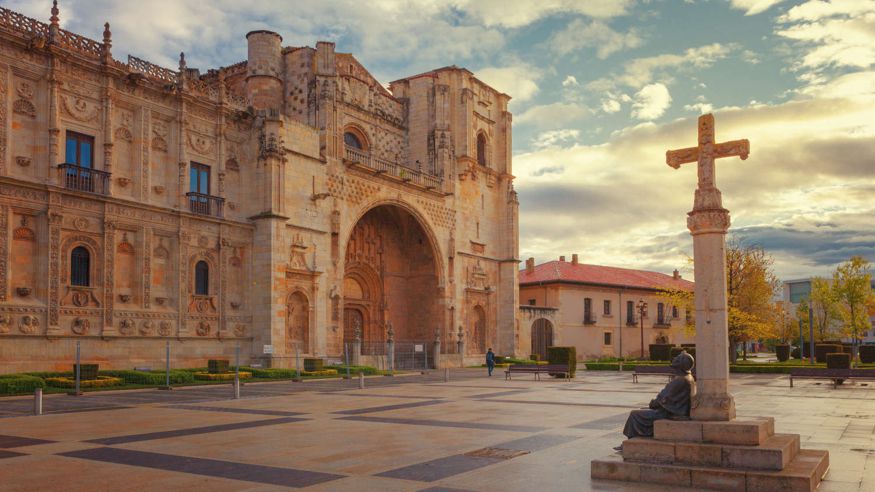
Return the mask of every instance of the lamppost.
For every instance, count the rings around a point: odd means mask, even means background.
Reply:
[[[644,357],[644,318],[647,314],[647,302],[643,301],[643,299],[639,299],[637,306],[638,311],[639,315],[640,325],[641,354],[642,360]]]

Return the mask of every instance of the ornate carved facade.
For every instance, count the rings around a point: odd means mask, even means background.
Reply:
[[[514,324],[517,303],[517,203],[511,171],[509,97],[483,84],[468,70],[450,67],[381,85],[352,55],[335,52],[334,43],[318,42],[315,47],[283,47],[279,34],[260,30],[247,34],[248,60],[204,72],[187,66],[183,55],[176,69],[167,69],[129,55],[124,62],[113,57],[110,25],[100,42],[60,29],[56,7],[48,24],[0,8],[0,326],[2,371],[42,369],[69,364],[75,341],[82,341],[84,355],[118,367],[161,362],[165,340],[174,340],[175,365],[203,365],[205,359],[231,354],[239,342],[246,357],[281,366],[292,366],[295,354],[338,358],[354,337],[366,342],[407,341],[441,341],[444,352],[456,352],[460,329],[470,342],[465,352],[473,357],[491,346],[504,353],[516,352]],[[273,355],[264,356],[264,345],[273,345]]]

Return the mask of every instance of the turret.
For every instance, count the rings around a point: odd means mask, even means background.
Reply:
[[[248,43],[248,53],[246,86],[247,96],[254,109],[258,110],[269,109],[279,110],[283,103],[282,60],[282,37],[276,33],[264,30],[250,31],[246,36]]]

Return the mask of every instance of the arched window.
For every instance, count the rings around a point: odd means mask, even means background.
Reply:
[[[354,148],[360,150],[364,150],[364,145],[359,136],[352,132],[348,131],[344,133],[344,142],[346,146]]]
[[[477,163],[483,166],[487,166],[487,141],[486,137],[484,133],[479,133],[477,137]]]
[[[71,254],[70,271],[71,285],[88,287],[90,284],[90,253],[84,246],[78,246],[72,250]]]
[[[205,261],[201,260],[195,266],[195,294],[204,296],[209,295],[209,266]]]

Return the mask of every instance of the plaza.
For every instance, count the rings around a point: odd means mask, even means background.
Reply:
[[[605,458],[622,439],[621,430],[629,411],[646,405],[665,383],[662,377],[643,378],[635,385],[629,373],[582,371],[573,381],[487,378],[483,369],[455,369],[446,383],[442,372],[366,378],[363,390],[355,379],[246,384],[240,400],[233,400],[230,384],[182,388],[167,392],[152,390],[91,393],[85,396],[46,395],[43,416],[31,416],[32,397],[4,398],[0,405],[0,490],[280,490],[288,487],[309,490],[464,491],[671,490],[664,486],[590,480],[590,460]],[[831,467],[818,491],[862,491],[875,489],[875,387],[861,383],[832,389],[830,384],[805,380],[791,389],[785,375],[732,374],[730,385],[740,419],[764,415],[775,416],[776,433],[800,433],[802,448],[828,449]]]

